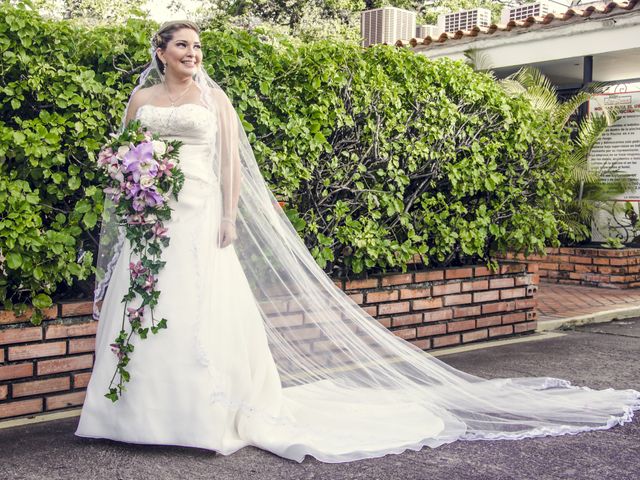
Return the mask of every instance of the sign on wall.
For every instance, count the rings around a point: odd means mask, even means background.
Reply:
[[[640,202],[640,84],[619,84],[611,87],[604,94],[598,95],[589,103],[589,114],[601,113],[604,108],[619,108],[620,115],[615,124],[609,127],[593,148],[589,160],[590,165],[606,172],[616,170],[620,173],[628,175],[634,179],[634,187],[629,191],[619,196],[618,199],[636,202]],[[605,181],[608,175],[605,173]]]
[[[622,83],[611,86],[602,94],[596,96],[589,103],[589,114],[602,113],[603,109],[617,108],[619,115],[618,120],[607,129],[592,149],[589,159],[589,165],[602,172],[603,181],[612,181],[617,174],[627,176],[632,182],[631,188],[626,192],[615,197],[618,202],[612,206],[612,211],[599,211],[592,225],[592,241],[604,241],[609,237],[619,238],[624,244],[635,239],[637,231],[633,226],[634,219],[638,217],[640,200],[640,83]]]

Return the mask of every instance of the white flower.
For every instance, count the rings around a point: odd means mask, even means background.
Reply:
[[[116,178],[117,174],[121,173],[120,166],[117,164],[112,164],[107,167],[107,171],[111,178]]]
[[[154,177],[147,175],[142,175],[140,179],[140,186],[144,189],[148,188],[154,184]]]
[[[146,160],[139,163],[139,171],[142,176],[155,176],[157,172],[158,168],[158,163],[154,160]]]
[[[107,167],[107,171],[110,177],[120,182],[124,181],[124,176],[119,164],[112,164]]]
[[[125,146],[123,145],[118,148],[116,156],[121,159],[128,153],[130,149],[129,146]]]
[[[166,143],[161,141],[155,140],[152,142],[153,146],[154,153],[160,156],[164,155],[166,153],[167,147]]]

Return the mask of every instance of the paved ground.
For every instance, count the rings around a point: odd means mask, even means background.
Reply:
[[[344,464],[323,464],[309,457],[300,465],[252,447],[245,448],[227,457],[204,450],[175,447],[129,445],[110,441],[77,438],[73,434],[78,418],[73,418],[0,430],[0,479],[26,480],[31,479],[106,479],[113,480],[144,479],[214,479],[218,480],[273,479],[340,479],[397,480],[536,479],[623,480],[640,478],[640,411],[634,422],[611,430],[516,441],[476,442],[458,442],[437,448]],[[471,373],[488,377],[519,376],[556,376],[595,388],[640,388],[640,319],[581,327],[553,339],[507,345],[441,357],[450,364]]]
[[[640,288],[626,289],[614,289],[566,285],[541,282],[539,288],[537,297],[539,318],[542,321],[592,314],[625,308],[640,308]]]

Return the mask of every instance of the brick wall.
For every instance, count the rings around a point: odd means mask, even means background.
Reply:
[[[336,280],[337,284],[370,314],[397,335],[426,350],[532,332],[536,327],[535,295],[537,287],[537,264],[514,263],[502,265],[499,272],[493,274],[486,267],[478,266],[400,274],[381,275],[361,280]],[[98,323],[91,320],[91,301],[59,304],[46,311],[46,318],[40,326],[31,326],[27,316],[17,318],[9,312],[0,311],[0,420],[77,407],[82,404],[94,359],[95,337]],[[300,352],[311,348],[315,355],[320,349],[331,348],[332,342],[324,341],[304,323],[302,316],[291,310],[291,316],[281,317],[283,334],[293,334],[300,343]],[[327,366],[339,359],[338,352],[327,350]]]
[[[90,319],[92,302],[73,302],[54,306],[46,311],[45,319],[40,326],[33,326],[28,319],[28,315],[17,317],[10,312],[0,311],[0,420],[15,417],[75,407],[82,404],[94,359],[95,337],[97,323]]]
[[[539,263],[539,277],[547,282],[613,288],[627,288],[640,287],[640,248],[620,249],[562,247],[560,248],[548,248],[546,256],[530,256],[507,254],[505,258],[518,261]]]
[[[352,298],[393,333],[425,350],[469,343],[533,331],[537,328],[536,295],[538,281],[537,264],[515,264],[502,264],[499,271],[495,273],[483,266],[466,267],[401,274],[384,275],[362,280],[343,281],[340,285]]]

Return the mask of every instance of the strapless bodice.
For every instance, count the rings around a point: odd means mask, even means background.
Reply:
[[[168,140],[180,140],[186,145],[208,145],[217,129],[217,119],[215,114],[202,105],[188,103],[173,107],[157,106],[148,104],[139,107],[136,117],[142,124],[153,132]]]
[[[179,167],[183,171],[186,180],[196,180],[210,184],[214,182],[214,175],[211,156],[211,150],[214,146],[217,130],[217,115],[202,105],[188,103],[173,107],[157,106],[148,104],[140,107],[136,113],[136,117],[144,127],[148,128],[152,133],[157,134],[164,140],[168,141],[175,140],[182,142],[179,157]]]

